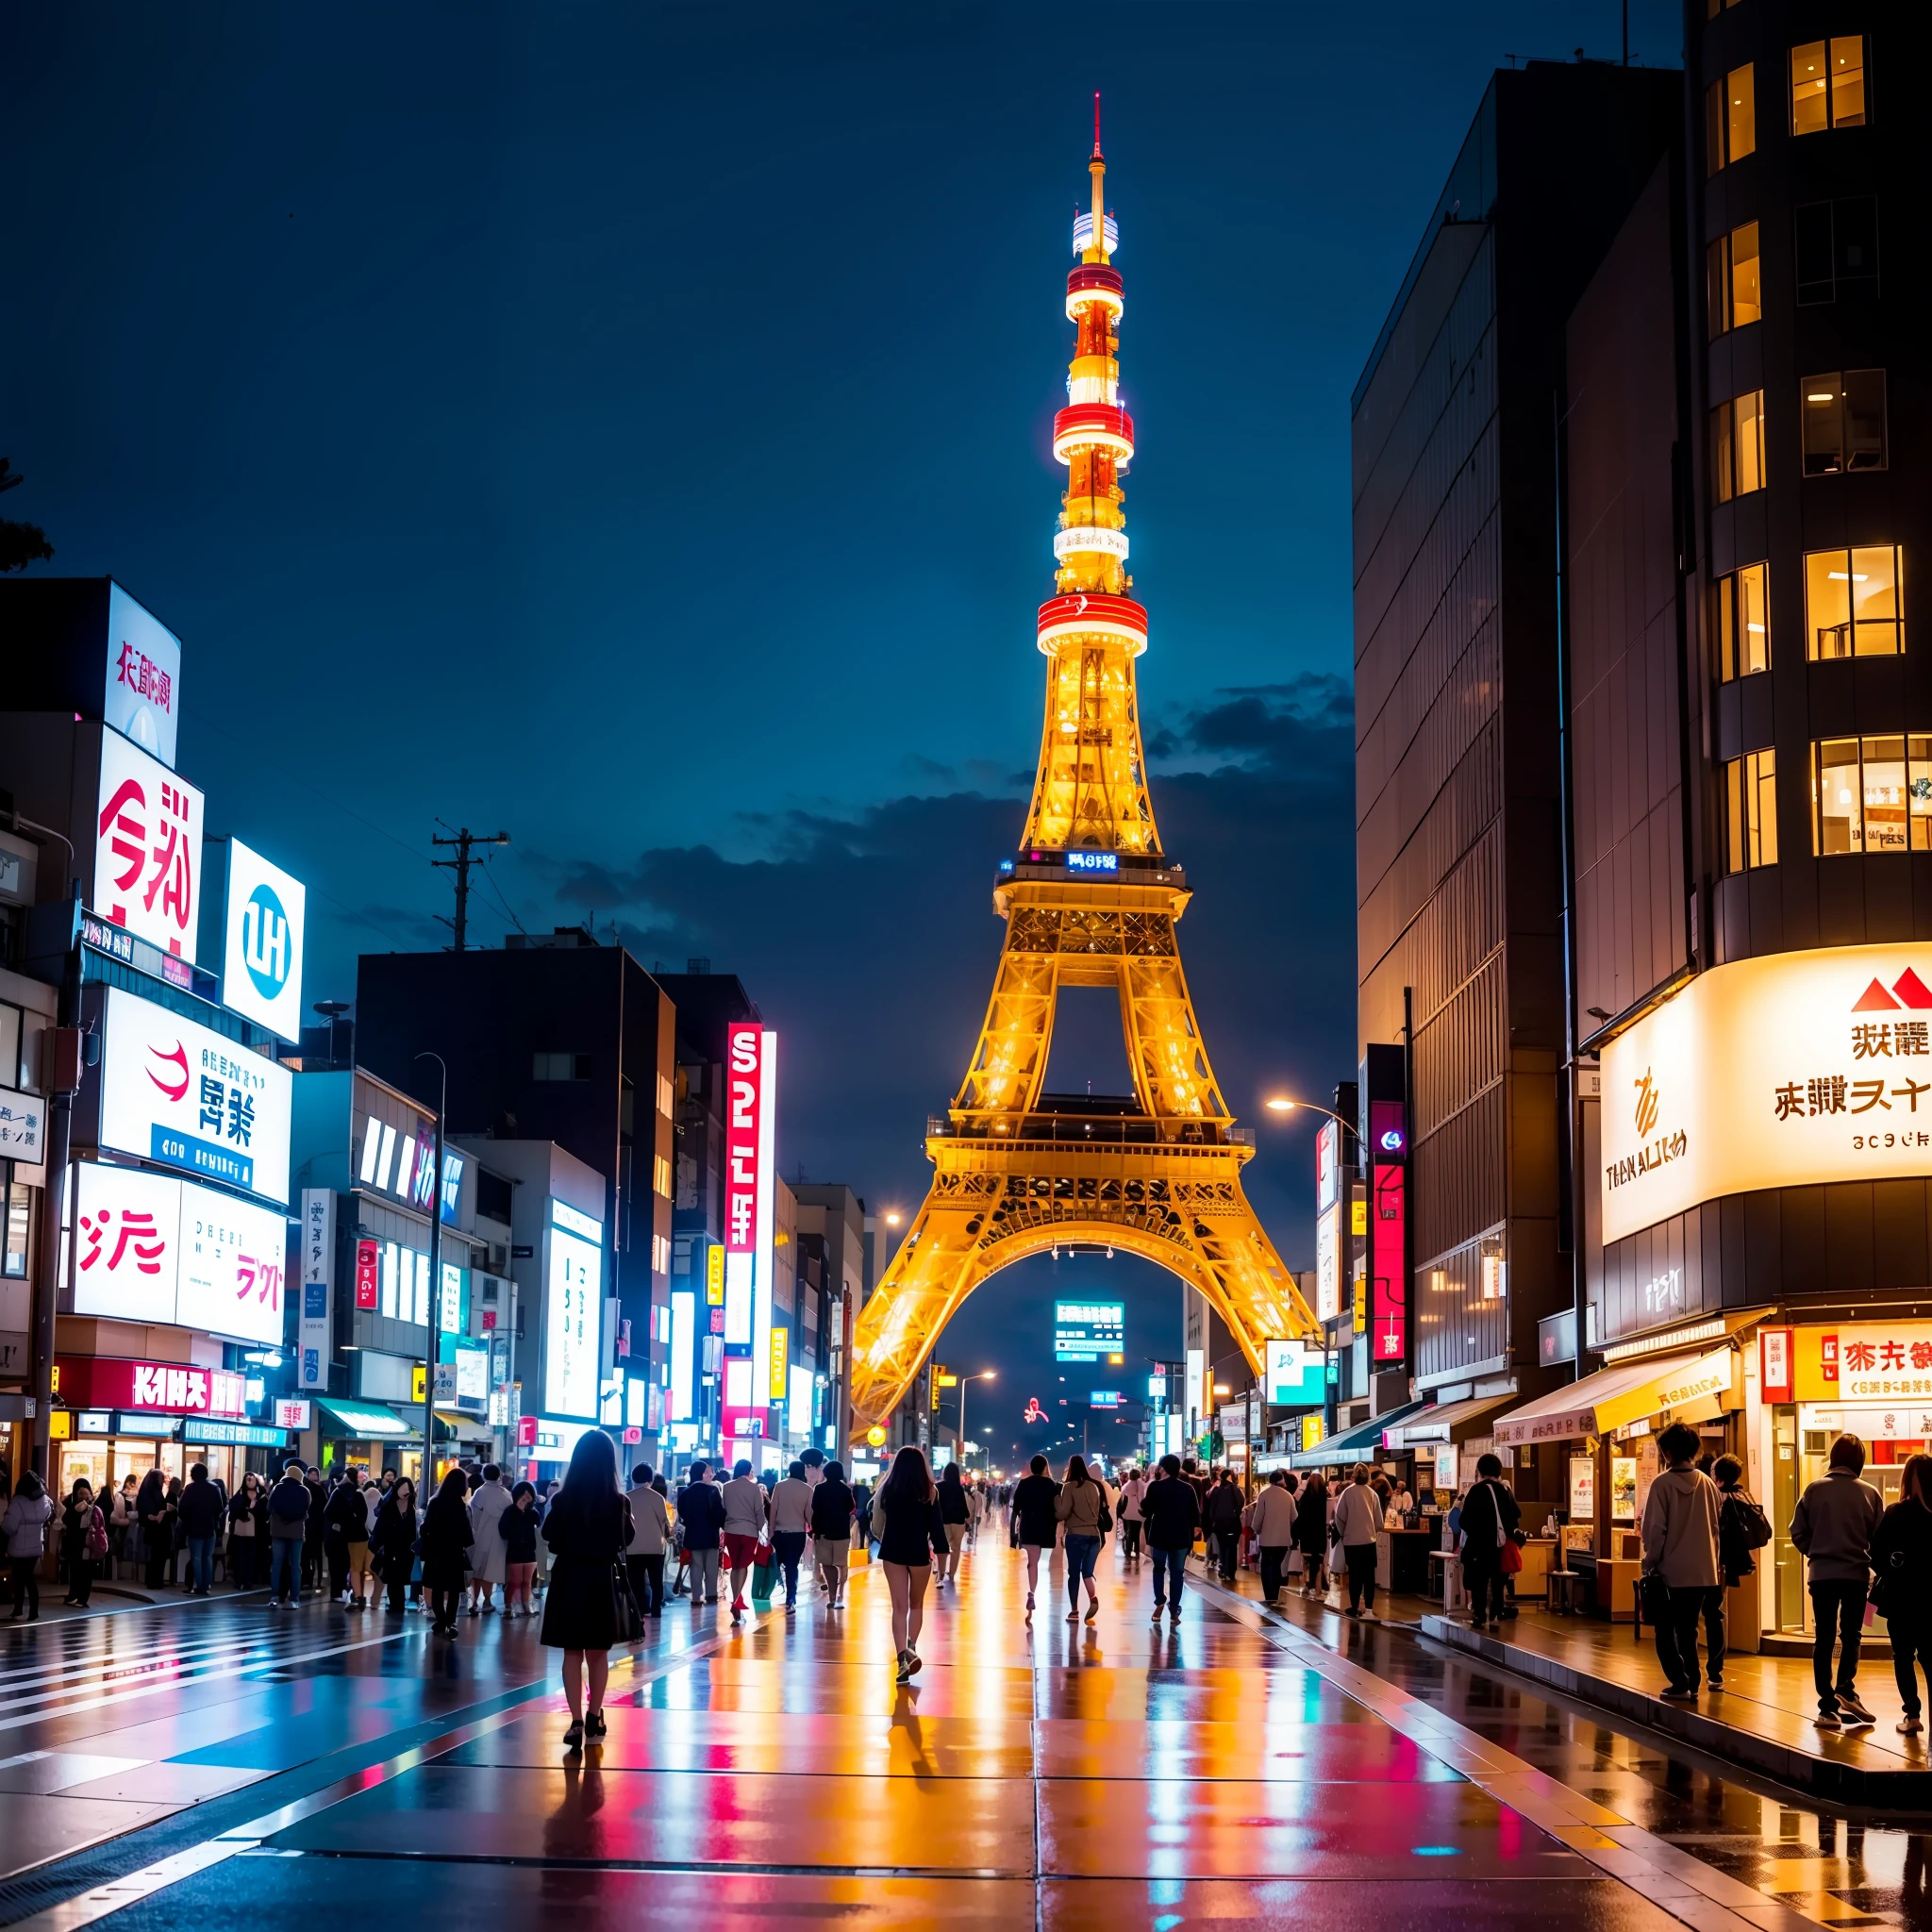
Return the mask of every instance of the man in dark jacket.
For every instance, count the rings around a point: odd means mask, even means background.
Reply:
[[[1790,1541],[1807,1557],[1808,1588],[1814,1609],[1814,1679],[1821,1710],[1816,1722],[1821,1728],[1841,1729],[1847,1717],[1859,1727],[1876,1721],[1855,1691],[1864,1614],[1871,1578],[1870,1549],[1885,1505],[1877,1491],[1860,1480],[1865,1461],[1864,1444],[1857,1435],[1845,1432],[1835,1439],[1828,1452],[1828,1475],[1808,1485],[1797,1503],[1789,1529]],[[1836,1679],[1831,1666],[1835,1638],[1840,1646]]]
[[[1464,1584],[1471,1599],[1471,1620],[1474,1627],[1499,1627],[1506,1607],[1502,1545],[1519,1527],[1522,1514],[1516,1499],[1502,1480],[1501,1459],[1491,1452],[1477,1459],[1477,1479],[1461,1502],[1459,1517],[1460,1562]]]
[[[305,1523],[301,1559],[303,1588],[320,1594],[325,1587],[325,1513],[329,1495],[319,1467],[309,1466],[305,1473],[298,1470],[308,1496],[308,1508]]]
[[[1210,1564],[1218,1556],[1220,1573],[1224,1582],[1235,1581],[1242,1513],[1246,1502],[1232,1470],[1224,1469],[1216,1485],[1208,1491],[1205,1504],[1205,1524],[1213,1540],[1214,1547],[1209,1553]]]
[[[299,1461],[289,1461],[282,1476],[268,1494],[268,1511],[271,1556],[270,1579],[272,1607],[295,1607],[300,1591],[300,1574],[312,1499]]]
[[[1031,1459],[1028,1474],[1014,1487],[1012,1505],[1013,1541],[1025,1552],[1027,1580],[1026,1609],[1034,1608],[1041,1552],[1052,1552],[1058,1540],[1057,1502],[1060,1486],[1049,1474],[1047,1457],[1037,1454]]]
[[[189,1595],[207,1596],[211,1591],[213,1548],[226,1509],[222,1494],[209,1481],[206,1465],[198,1462],[192,1466],[191,1477],[179,1499],[179,1518],[189,1557]]]
[[[722,1541],[725,1513],[722,1490],[709,1480],[709,1465],[700,1462],[692,1465],[687,1486],[679,1492],[676,1503],[678,1522],[691,1572],[691,1601],[694,1610],[704,1602],[718,1602]]]
[[[1155,1479],[1149,1484],[1142,1502],[1146,1543],[1154,1557],[1154,1615],[1158,1619],[1166,1607],[1172,1621],[1177,1622],[1181,1614],[1182,1581],[1186,1558],[1191,1549],[1200,1521],[1200,1502],[1194,1486],[1183,1477],[1179,1457],[1170,1454],[1162,1457]]]

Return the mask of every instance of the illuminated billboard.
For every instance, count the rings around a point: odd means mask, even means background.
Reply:
[[[1324,1352],[1297,1341],[1270,1339],[1264,1345],[1264,1374],[1265,1401],[1271,1406],[1309,1407],[1325,1401],[1326,1359]]]
[[[236,839],[230,839],[221,992],[225,1006],[291,1041],[298,1041],[303,1021],[301,994],[306,917],[306,887]]]
[[[546,1290],[544,1375],[544,1410],[552,1415],[595,1420],[599,1389],[603,1238],[602,1223],[553,1198],[544,1237],[544,1274]]]
[[[1123,1302],[1055,1301],[1055,1352],[1058,1362],[1091,1363],[1123,1357],[1124,1350],[1124,1311]]]
[[[1735,961],[1705,972],[1603,1048],[1599,1190],[1606,1244],[1708,1201],[1757,1190],[1932,1174],[1932,945],[1906,943],[1809,950]]]
[[[204,801],[200,791],[177,777],[163,762],[110,729],[100,728],[100,760],[93,849],[88,874],[90,909],[191,965],[194,961],[200,905]]]

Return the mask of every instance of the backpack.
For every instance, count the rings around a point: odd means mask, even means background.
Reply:
[[[101,1511],[96,1505],[91,1507],[85,1537],[84,1554],[89,1559],[97,1560],[106,1557],[108,1550],[108,1541]]]
[[[1772,1541],[1773,1530],[1760,1506],[1740,1490],[1723,1493],[1720,1515],[1720,1556],[1722,1559],[1725,1527],[1729,1528],[1744,1550],[1741,1558],[1733,1568],[1738,1578],[1755,1574],[1757,1567],[1749,1553],[1763,1547]]]

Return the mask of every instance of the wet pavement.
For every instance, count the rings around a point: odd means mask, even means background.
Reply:
[[[613,1660],[608,1740],[569,1754],[553,1663],[529,1622],[467,1619],[458,1645],[440,1643],[414,1616],[216,1601],[8,1631],[0,1640],[0,1922],[66,1932],[110,1920],[117,1932],[256,1925],[291,1912],[473,1913],[518,1925],[562,1907],[586,1927],[789,1923],[1130,1928],[1232,1923],[1324,1927],[1571,1925],[1594,1932],[1932,1924],[1926,1840],[1895,1821],[1834,1817],[1550,1696],[1484,1662],[1295,1600],[1278,1620],[1245,1600],[1191,1591],[1180,1624],[1151,1620],[1151,1574],[1103,1557],[1099,1621],[1069,1624],[1057,1590],[1026,1622],[1019,1559],[989,1530],[958,1585],[929,1596],[921,1671],[908,1688],[894,1685],[884,1577],[859,1570],[843,1611],[808,1597],[736,1630],[674,1601],[656,1638]]]

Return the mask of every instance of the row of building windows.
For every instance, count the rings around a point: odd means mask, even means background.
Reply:
[[[1805,556],[1807,655],[1810,662],[1901,654],[1905,648],[1901,552],[1895,545],[1871,545],[1810,552]],[[1722,576],[1711,586],[1708,627],[1714,642],[1720,681],[1726,682],[1772,668],[1767,563],[1757,562]]]
[[[1863,38],[1853,35],[1810,42],[1792,48],[1790,58],[1790,131],[1794,137],[1865,125],[1867,120],[1866,53]],[[1713,175],[1756,152],[1755,67],[1748,62],[1706,88],[1707,173]]]
[[[1882,369],[1829,373],[1807,377],[1800,383],[1803,466],[1806,477],[1887,468],[1886,378]],[[1764,392],[1758,389],[1724,401],[1710,411],[1710,476],[1713,500],[1721,504],[1764,488],[1768,480],[1764,445]]]
[[[1811,749],[1810,785],[1814,854],[1818,857],[1932,851],[1932,733],[1882,735],[1814,741]],[[1736,874],[1777,862],[1774,752],[1767,748],[1726,762],[1724,769],[1725,869]]]
[[[1818,306],[1878,292],[1878,252],[1876,196],[1865,195],[1801,206],[1794,213],[1794,294],[1798,306]],[[1759,223],[1741,224],[1707,244],[1707,322],[1709,340],[1763,320]]]

